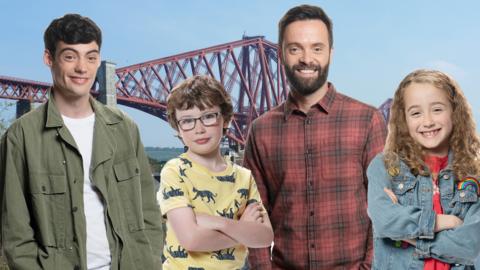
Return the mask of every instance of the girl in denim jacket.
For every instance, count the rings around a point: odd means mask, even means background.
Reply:
[[[453,79],[442,72],[429,70],[418,70],[409,74],[400,84],[394,96],[388,127],[389,131],[384,152],[378,155],[370,164],[367,173],[369,181],[368,188],[368,212],[372,221],[374,237],[374,254],[373,269],[409,269],[440,270],[474,269],[474,261],[480,251],[480,203],[478,197],[480,191],[478,177],[480,173],[480,145],[470,107],[457,83]]]

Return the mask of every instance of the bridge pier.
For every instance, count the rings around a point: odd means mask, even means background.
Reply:
[[[105,61],[102,61],[100,66],[97,72],[97,78],[99,85],[99,95],[96,99],[106,105],[117,106],[116,89],[116,85],[115,87],[116,79],[116,65],[117,64]]]
[[[16,104],[16,117],[17,119],[21,117],[23,115],[27,113],[31,110],[31,104],[29,100],[18,100]]]

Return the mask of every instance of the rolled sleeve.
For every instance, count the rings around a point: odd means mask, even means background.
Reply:
[[[157,194],[157,199],[159,203],[162,214],[166,217],[167,212],[174,209],[183,207],[187,207],[192,204],[189,198],[184,194],[188,194],[187,188],[182,184],[178,174],[178,169],[174,163],[175,162],[168,162],[164,167],[161,172],[161,179],[160,188]],[[182,196],[169,196],[168,193],[171,192],[178,192]]]
[[[454,229],[437,232],[434,239],[418,239],[416,245],[416,252],[420,258],[426,258],[430,257],[452,264],[456,263],[464,265],[473,265],[480,252],[480,237],[478,237],[478,233],[480,230],[480,201],[477,201],[475,204],[471,205],[465,217],[463,225],[460,226]]]
[[[430,258],[431,256],[430,251],[431,245],[429,241],[425,241],[421,239],[417,239],[419,240],[416,240],[416,246],[414,256],[421,259]]]
[[[419,227],[420,233],[418,237],[420,239],[433,239],[434,237],[434,231],[436,216],[436,214],[434,210],[426,209],[422,209],[421,212],[419,222]]]

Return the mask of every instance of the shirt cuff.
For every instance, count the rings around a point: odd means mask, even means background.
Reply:
[[[425,240],[417,239],[416,242],[416,246],[414,254],[415,257],[421,259],[426,259],[431,257],[431,251],[430,253],[431,245],[431,241],[429,240]]]
[[[421,239],[434,239],[434,231],[435,225],[436,215],[435,211],[431,210],[427,210],[423,209],[421,214],[419,222],[419,226],[420,234],[418,238]]]

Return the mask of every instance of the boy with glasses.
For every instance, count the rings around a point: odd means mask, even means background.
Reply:
[[[269,246],[274,238],[269,219],[264,209],[254,180],[249,170],[239,166],[222,157],[220,150],[220,143],[233,114],[232,104],[230,98],[220,83],[212,78],[204,76],[195,76],[187,80],[172,90],[167,102],[168,120],[188,150],[177,158],[170,160],[161,171],[161,183],[158,198],[162,212],[166,215],[167,225],[166,244],[164,248],[164,269],[241,269],[245,264],[248,253],[247,247],[257,248]]]

